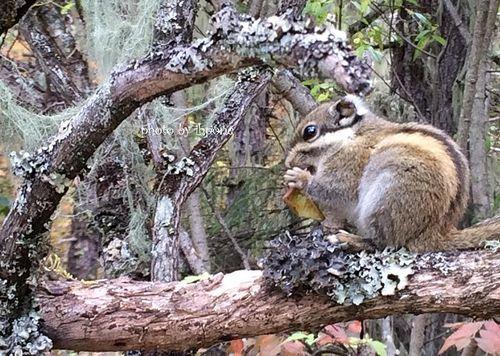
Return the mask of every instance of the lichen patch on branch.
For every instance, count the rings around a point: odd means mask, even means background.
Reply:
[[[398,291],[404,289],[408,283],[408,277],[414,273],[418,268],[415,264],[415,256],[404,249],[396,250],[387,249],[373,253],[362,252],[355,254],[347,254],[342,251],[341,246],[333,244],[325,239],[321,230],[316,230],[306,236],[300,236],[292,235],[288,232],[283,233],[277,238],[269,243],[269,248],[262,262],[264,269],[264,276],[272,283],[288,294],[308,292],[314,292],[327,295],[334,301],[340,304],[361,304],[364,300],[381,295],[393,295]]]

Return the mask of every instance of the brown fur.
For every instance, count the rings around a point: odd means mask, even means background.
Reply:
[[[361,116],[352,116],[343,120],[342,113],[345,106],[329,103],[318,107],[299,123],[286,163],[288,168],[297,167],[310,172],[304,175],[298,170],[288,171],[285,177],[289,185],[301,188],[319,206],[326,218],[324,225],[334,229],[341,228],[349,224],[355,227],[364,239],[379,248],[388,246],[405,247],[416,252],[469,248],[478,246],[479,241],[472,241],[455,229],[465,211],[469,194],[469,174],[467,161],[457,145],[443,132],[429,125],[391,123],[368,112]],[[302,138],[303,129],[312,123],[319,128],[319,136],[306,142]],[[492,236],[493,230],[485,233],[481,240]],[[337,110],[332,110],[332,105],[336,105]],[[346,126],[338,125],[344,122]]]

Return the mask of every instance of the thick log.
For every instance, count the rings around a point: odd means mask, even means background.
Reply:
[[[357,305],[339,305],[320,295],[310,295],[288,297],[265,284],[261,271],[237,271],[226,275],[218,274],[207,280],[192,284],[182,282],[164,283],[138,282],[123,279],[98,281],[94,283],[70,281],[47,282],[39,291],[38,298],[44,320],[44,331],[53,341],[56,348],[77,350],[100,351],[136,349],[155,349],[182,350],[200,347],[231,339],[292,330],[310,330],[326,324],[355,319],[379,318],[394,314],[406,313],[451,312],[479,318],[488,318],[500,315],[500,254],[488,251],[461,252],[443,261],[442,255],[429,255],[423,263],[417,263],[418,271],[410,277],[408,285],[394,295],[376,297]]]

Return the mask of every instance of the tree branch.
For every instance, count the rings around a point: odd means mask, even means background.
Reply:
[[[278,91],[281,94],[291,103],[294,109],[298,111],[302,115],[306,115],[319,105],[318,104],[305,86],[301,84],[299,80],[288,70],[280,70],[275,75],[272,81],[273,85]]]
[[[487,251],[470,251],[456,254],[447,254],[443,264],[443,254],[430,254],[424,263],[417,259],[418,271],[410,277],[407,286],[393,295],[381,296],[366,300],[361,305],[339,305],[325,297],[313,294],[288,297],[265,284],[261,271],[239,271],[225,275],[219,274],[197,284],[134,282],[124,279],[100,281],[91,284],[78,282],[49,282],[37,293],[44,320],[44,331],[53,341],[56,348],[77,350],[102,351],[156,348],[174,350],[182,350],[206,346],[231,339],[294,330],[309,330],[323,325],[347,320],[380,318],[392,314],[409,313],[448,312],[486,319],[500,314],[500,276],[497,272],[500,268],[500,254]]]

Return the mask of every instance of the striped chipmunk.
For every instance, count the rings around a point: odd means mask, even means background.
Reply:
[[[325,217],[323,227],[334,233],[329,238],[346,244],[355,250],[391,247],[404,247],[414,252],[425,252],[479,247],[486,239],[500,239],[500,222],[460,231],[455,228],[464,214],[468,202],[470,181],[468,163],[457,144],[446,134],[433,126],[413,123],[398,124],[390,122],[370,112],[361,98],[353,95],[348,95],[335,102],[323,104],[302,119],[296,130],[296,134],[285,162],[287,169],[284,178],[288,187],[301,190],[304,195],[315,203]],[[354,227],[357,235],[341,232],[348,226]]]

